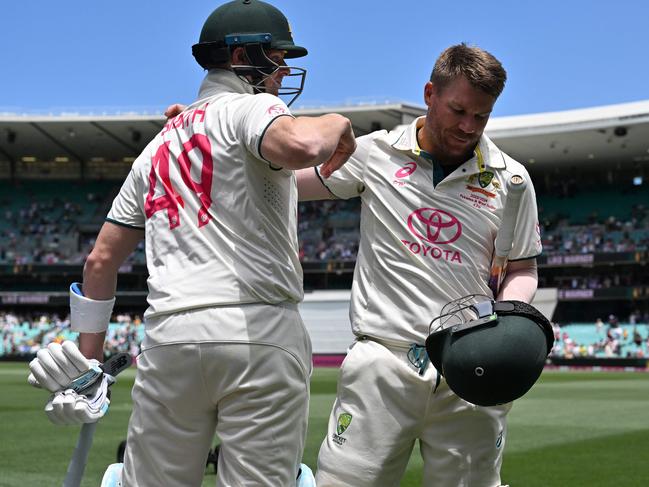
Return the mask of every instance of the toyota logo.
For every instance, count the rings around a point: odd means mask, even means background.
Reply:
[[[409,215],[408,220],[408,226],[411,232],[419,239],[438,244],[445,244],[454,242],[462,235],[462,226],[458,219],[446,211],[434,208],[419,208]]]

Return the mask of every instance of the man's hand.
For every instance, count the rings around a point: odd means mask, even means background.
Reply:
[[[164,113],[165,117],[167,117],[167,119],[170,119],[176,116],[182,112],[186,107],[186,105],[184,105],[176,103],[169,106],[167,108]]]
[[[334,172],[344,165],[356,149],[356,141],[352,126],[349,120],[347,129],[340,138],[337,146],[330,158],[321,165],[319,171],[323,178],[328,178]]]
[[[109,388],[116,380],[110,375],[104,373],[98,384],[89,391],[84,394],[80,394],[71,389],[67,389],[54,393],[50,398],[45,407],[45,411],[50,421],[55,424],[64,425],[87,423],[92,423],[96,422],[106,414],[109,408],[110,402],[110,392]]]
[[[71,382],[81,374],[87,371],[94,365],[100,364],[95,360],[88,360],[79,350],[74,341],[63,341],[63,344],[56,343],[52,343],[37,352],[36,358],[31,361],[29,365],[31,373],[28,378],[28,382],[35,387],[42,387],[52,392],[56,392],[68,387]]]

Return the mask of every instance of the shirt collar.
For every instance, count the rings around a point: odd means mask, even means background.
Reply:
[[[223,93],[229,93],[254,94],[252,87],[242,80],[233,72],[225,69],[210,69],[199,87],[198,100]]]
[[[501,169],[506,167],[502,153],[488,137],[483,134],[475,150],[472,158],[465,162],[462,166],[468,165],[476,168],[476,172],[483,172],[488,168]],[[418,156],[426,156],[418,145],[417,136],[417,130],[424,125],[425,116],[417,118],[404,129],[394,130],[387,135],[390,145],[400,151],[409,153]]]

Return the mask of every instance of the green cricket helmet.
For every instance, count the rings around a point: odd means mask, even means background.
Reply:
[[[282,86],[279,91],[279,95],[294,95],[288,105],[294,102],[303,89],[306,70],[302,68],[280,65],[266,56],[269,49],[283,50],[285,59],[307,56],[308,51],[303,47],[295,45],[287,18],[274,6],[259,0],[235,0],[222,5],[212,12],[205,22],[201,32],[199,42],[192,46],[192,53],[199,64],[206,70],[218,67],[229,61],[232,50],[237,47],[243,47],[248,60],[248,65],[232,65],[231,69],[243,80],[254,87],[255,92],[265,92],[263,81],[281,68],[287,72],[284,78],[299,79],[291,86]]]
[[[541,374],[547,357],[554,345],[554,333],[550,322],[534,307],[521,301],[504,301],[494,302],[486,296],[472,295],[451,302],[444,307],[441,314],[431,322],[431,328],[435,328],[426,341],[426,349],[431,361],[453,392],[466,401],[481,406],[492,406],[507,403],[520,398],[530,390]]]

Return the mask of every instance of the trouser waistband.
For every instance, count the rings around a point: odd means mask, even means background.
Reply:
[[[417,371],[420,376],[423,376],[430,362],[427,352],[424,346],[414,343],[408,344],[403,342],[381,339],[371,336],[365,335],[357,336],[357,340],[370,340],[378,343],[389,349],[397,349],[401,351],[407,351],[406,355],[412,367]]]

